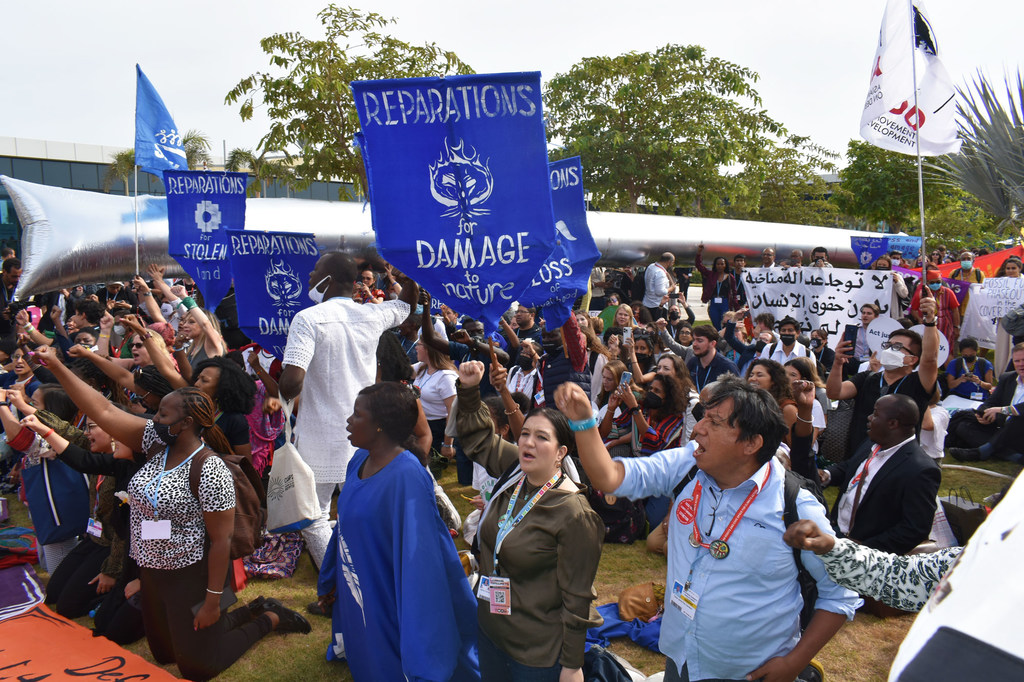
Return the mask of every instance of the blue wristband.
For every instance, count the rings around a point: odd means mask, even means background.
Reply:
[[[593,416],[584,420],[569,420],[570,429],[574,432],[579,432],[588,430],[597,426],[597,420]]]

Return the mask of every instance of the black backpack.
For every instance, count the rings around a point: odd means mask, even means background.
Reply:
[[[632,280],[630,291],[631,300],[634,301],[642,301],[646,294],[646,283],[645,279],[647,267],[642,268],[638,268]],[[632,301],[622,301],[629,304]],[[647,266],[651,268],[656,266]]]
[[[799,519],[796,503],[800,488],[808,491],[825,507],[825,502],[818,485],[805,477],[790,470],[785,470],[783,522],[787,528]],[[797,577],[803,602],[800,617],[801,631],[806,628],[814,614],[818,593],[816,581],[803,565],[799,550],[794,548],[793,553],[798,573]],[[696,476],[697,467],[693,466],[673,490],[673,501]]]

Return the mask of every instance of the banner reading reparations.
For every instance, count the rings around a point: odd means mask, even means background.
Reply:
[[[519,297],[549,259],[555,244],[539,73],[522,73],[352,82],[352,87],[361,125],[358,141],[366,168],[376,241],[383,257],[424,286],[438,300],[495,328],[496,319]]]
[[[530,307],[539,307],[547,328],[552,329],[562,326],[568,319],[576,299],[586,291],[592,268],[601,255],[590,233],[586,220],[586,209],[582,179],[582,169],[579,156],[549,163],[549,173],[557,239],[555,250],[520,299],[520,304]]]
[[[860,318],[859,308],[866,303],[878,304],[884,316],[889,314],[892,284],[889,272],[830,268],[798,267],[789,269],[773,268],[750,268],[744,271],[743,280],[748,296],[751,318],[762,312],[771,312],[777,320],[788,315],[798,320],[804,331],[826,326],[831,334],[839,332],[845,324],[856,323]]]
[[[235,293],[239,325],[243,332],[270,353],[282,360],[290,322],[296,313],[313,304],[307,295],[308,275],[315,267],[319,254],[314,235],[301,233],[228,230],[231,269],[236,283]]]
[[[164,182],[167,192],[167,205],[169,230],[168,251],[194,279],[203,295],[205,309],[214,310],[231,286],[231,273],[228,258],[227,229],[244,229],[246,190],[248,177],[246,173],[192,171],[164,171]]]

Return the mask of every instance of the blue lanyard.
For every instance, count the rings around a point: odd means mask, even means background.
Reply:
[[[494,573],[498,576],[498,554],[505,538],[522,520],[548,490],[559,483],[562,477],[561,473],[557,472],[544,484],[515,517],[511,519],[515,504],[526,480],[525,474],[516,487],[508,503],[506,513],[499,518],[497,533],[493,555]]]
[[[158,518],[159,492],[164,475],[168,473],[172,473],[183,466],[189,463],[193,457],[205,447],[205,443],[203,443],[195,450],[183,461],[176,466],[169,472],[165,470],[167,459],[169,452],[169,447],[165,449],[160,471],[156,478],[148,482],[143,489],[143,493],[153,508],[154,512],[154,519]],[[150,493],[151,488],[154,491]]]
[[[703,386],[707,384],[712,368],[711,364],[708,365],[703,384],[700,381],[699,377],[700,363],[698,358],[697,367],[696,365],[694,375],[697,391],[698,393],[702,390]]]
[[[883,386],[884,373],[880,373],[880,391],[881,395],[892,395],[897,393],[901,385],[909,375],[903,377],[897,384],[895,388],[891,392],[887,392],[887,386]]]

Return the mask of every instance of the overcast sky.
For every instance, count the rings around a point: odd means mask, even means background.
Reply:
[[[758,71],[758,88],[768,113],[792,131],[840,153],[856,137],[885,0],[807,1],[732,0],[699,4],[683,0],[612,2],[597,0],[570,2],[554,0],[414,2],[410,0],[366,0],[356,6],[398,18],[390,33],[410,42],[433,41],[456,52],[479,72],[540,70],[546,79],[585,57],[651,50],[668,43],[703,45],[712,55]],[[0,135],[130,147],[134,134],[135,62],[140,63],[182,129],[198,128],[211,137],[218,157],[225,139],[228,147],[254,147],[266,129],[265,117],[243,123],[223,97],[243,76],[269,67],[258,40],[273,33],[295,31],[311,36],[321,34],[316,14],[328,0],[248,0],[244,2],[181,0],[169,3],[53,1],[4,3],[0,111]],[[929,0],[926,4],[947,69],[959,85],[980,69],[998,80],[1021,65],[1021,31],[1024,26],[1024,2]]]

